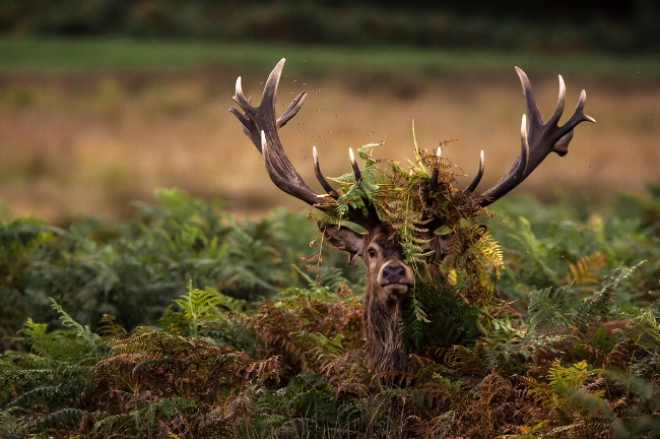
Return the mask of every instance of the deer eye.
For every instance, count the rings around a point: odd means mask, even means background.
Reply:
[[[374,257],[375,257],[377,253],[375,249],[373,248],[369,248],[368,251],[369,256],[373,258]]]

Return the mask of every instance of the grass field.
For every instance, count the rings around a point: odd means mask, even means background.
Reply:
[[[660,130],[660,60],[649,58],[623,59],[592,55],[582,56],[445,52],[392,48],[347,49],[273,45],[107,40],[100,41],[2,40],[0,44],[0,197],[16,215],[34,213],[55,220],[83,212],[112,216],[128,214],[129,200],[149,200],[154,187],[181,187],[196,195],[225,198],[234,212],[261,212],[279,204],[299,209],[304,205],[281,195],[268,179],[256,151],[242,133],[239,124],[228,112],[236,76],[243,75],[245,92],[259,98],[264,79],[282,56],[288,59],[279,94],[281,106],[303,89],[311,95],[302,111],[282,132],[286,150],[305,179],[313,181],[311,146],[318,146],[326,175],[341,175],[349,169],[346,148],[386,140],[376,156],[401,160],[412,157],[412,123],[414,119],[420,148],[435,148],[441,141],[459,139],[444,150],[468,174],[475,173],[480,149],[485,149],[487,171],[483,187],[495,181],[514,160],[519,148],[519,127],[524,105],[513,66],[518,65],[529,73],[542,112],[547,116],[555,106],[558,72],[564,75],[568,91],[567,113],[572,109],[582,88],[587,89],[587,112],[599,123],[580,126],[566,158],[550,157],[521,188],[548,197],[557,187],[586,193],[596,198],[620,190],[643,191],[646,183],[656,181]]]
[[[646,76],[660,76],[660,59],[653,56],[616,57],[599,54],[566,55],[556,54],[538,54],[526,52],[502,53],[474,51],[414,49],[407,47],[370,47],[364,48],[297,46],[286,44],[195,42],[112,39],[98,40],[48,40],[30,39],[22,40],[0,39],[0,67],[4,69],[28,69],[71,70],[128,67],[187,67],[219,63],[226,65],[246,65],[264,68],[270,68],[273,56],[287,58],[297,68],[316,69],[333,69],[356,65],[372,70],[431,69],[463,70],[468,69],[493,70],[506,69],[517,63],[524,65],[531,71],[547,71],[551,69],[558,69],[565,73],[573,72],[607,74],[638,74]]]

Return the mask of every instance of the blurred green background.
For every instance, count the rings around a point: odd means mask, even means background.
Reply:
[[[312,0],[294,1],[234,0],[191,0],[184,2],[173,0],[4,0],[0,6],[0,22],[5,34],[13,36],[39,35],[73,37],[88,36],[112,36],[225,40],[279,41],[321,44],[390,44],[448,48],[529,49],[555,52],[588,50],[611,51],[624,53],[657,51],[660,47],[660,31],[658,27],[658,4],[652,0],[559,0],[551,2],[533,2],[518,0],[491,1],[487,0],[430,2],[419,0],[403,2],[391,0]]]
[[[560,189],[583,194],[595,203],[618,191],[644,192],[647,183],[656,183],[660,132],[660,6],[653,0],[597,0],[538,2],[476,0],[472,2],[316,1],[236,1],[0,0],[0,200],[5,215],[35,214],[63,224],[81,212],[119,218],[133,214],[131,200],[150,200],[156,187],[179,187],[197,196],[225,199],[233,213],[259,215],[279,204],[301,210],[305,205],[284,195],[270,183],[257,153],[242,133],[239,123],[228,113],[236,77],[242,75],[245,91],[258,99],[266,76],[280,58],[288,58],[277,104],[285,105],[302,89],[311,94],[302,112],[282,132],[285,149],[304,178],[314,185],[310,148],[318,146],[325,173],[339,176],[348,170],[347,148],[385,140],[375,155],[402,160],[412,157],[412,121],[421,148],[431,148],[452,139],[445,153],[470,177],[476,170],[480,149],[485,150],[487,168],[482,190],[504,173],[518,154],[520,118],[525,109],[513,65],[520,66],[530,75],[542,113],[549,116],[555,106],[558,73],[567,80],[568,113],[584,87],[587,91],[587,112],[599,123],[579,126],[569,154],[562,159],[553,155],[520,187],[548,200]]]

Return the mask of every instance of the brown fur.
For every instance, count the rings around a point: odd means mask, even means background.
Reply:
[[[366,345],[370,363],[376,372],[395,371],[407,371],[407,354],[404,348],[401,330],[401,319],[405,302],[415,281],[412,269],[404,263],[402,250],[395,233],[389,226],[382,224],[371,233],[360,234],[344,227],[329,227],[324,230],[324,235],[331,245],[349,253],[349,263],[353,263],[360,256],[368,269],[364,297],[364,322]],[[387,266],[404,266],[405,274],[401,280],[403,285],[387,286],[384,271]],[[435,235],[431,242],[437,256],[441,257],[448,241],[447,235]],[[439,271],[435,270],[432,276],[439,276]]]

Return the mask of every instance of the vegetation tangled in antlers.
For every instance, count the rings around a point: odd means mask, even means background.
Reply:
[[[424,277],[422,273],[427,263],[433,263],[433,259],[423,249],[423,245],[429,241],[419,237],[421,232],[429,232],[428,226],[424,224],[424,218],[443,218],[443,230],[454,232],[456,238],[443,264],[446,272],[459,271],[464,277],[482,273],[483,262],[497,271],[502,265],[501,254],[496,243],[492,241],[484,228],[476,223],[476,218],[485,211],[479,203],[479,196],[472,191],[459,189],[454,186],[457,176],[462,176],[456,165],[440,154],[440,147],[435,154],[428,151],[415,149],[416,162],[410,170],[403,169],[398,162],[387,161],[387,171],[383,171],[377,166],[379,161],[372,158],[372,148],[379,144],[370,144],[358,150],[359,156],[366,162],[360,173],[360,180],[355,182],[354,174],[350,173],[332,180],[340,183],[340,195],[324,216],[321,226],[327,223],[336,224],[341,222],[350,208],[366,210],[370,204],[374,206],[380,220],[389,224],[401,239],[406,263],[413,266],[421,281]],[[468,258],[464,255],[472,249],[485,259],[468,267]],[[488,282],[485,277],[479,276],[480,284]],[[457,273],[452,274],[455,283]],[[462,256],[465,260],[456,260]]]
[[[461,190],[455,187],[457,176],[462,176],[459,168],[442,155],[439,147],[436,153],[415,148],[415,159],[410,170],[405,169],[397,162],[387,160],[385,170],[381,168],[382,161],[372,158],[373,148],[380,144],[370,144],[358,149],[358,155],[365,162],[361,170],[350,173],[332,180],[340,184],[335,197],[328,197],[330,206],[321,220],[320,228],[330,224],[341,224],[350,209],[367,211],[372,208],[377,213],[379,220],[390,225],[393,232],[398,234],[406,262],[415,271],[415,282],[404,318],[404,339],[407,345],[419,349],[432,343],[447,347],[460,341],[472,340],[476,332],[475,317],[483,307],[494,306],[492,274],[497,278],[502,267],[502,254],[498,244],[492,240],[487,230],[477,222],[477,217],[486,211],[479,203],[479,196],[470,190]],[[433,251],[423,250],[429,239],[422,238],[428,230],[423,218],[444,218],[443,230],[452,233],[451,244],[443,258],[434,258]],[[428,274],[431,265],[438,265],[444,275],[440,280]]]

